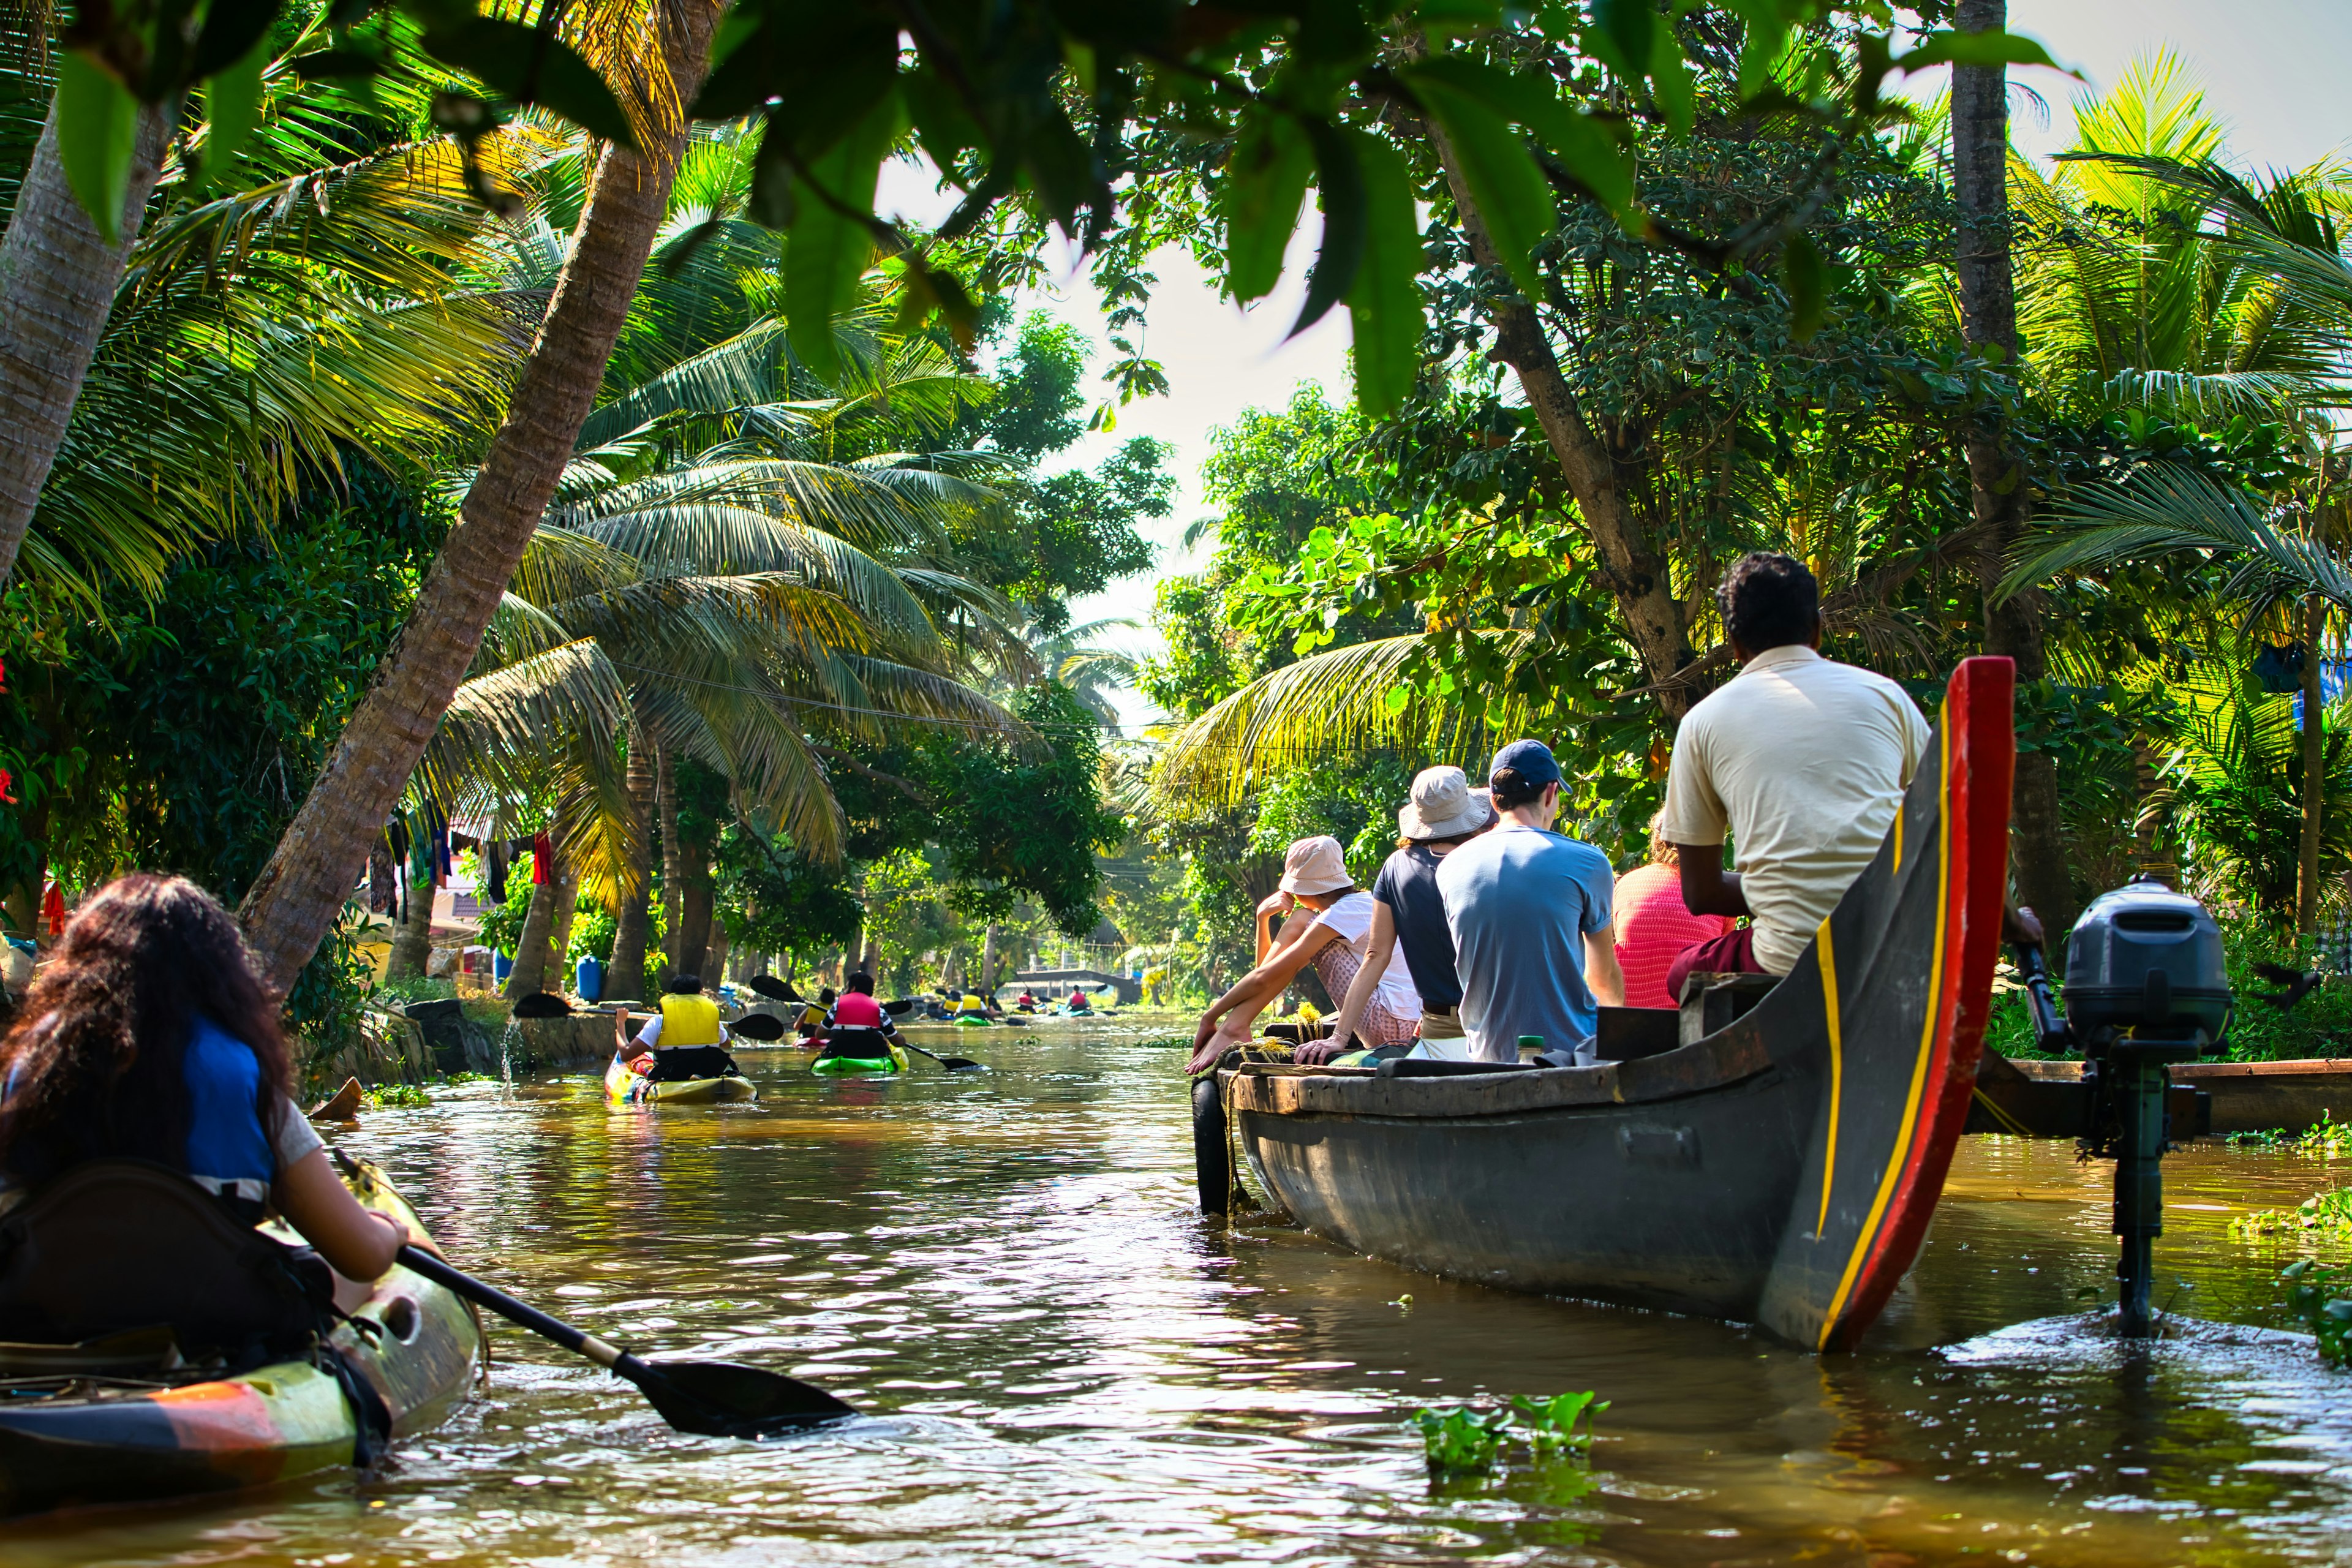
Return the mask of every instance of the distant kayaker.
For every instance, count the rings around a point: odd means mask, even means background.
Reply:
[[[648,1020],[633,1040],[620,1047],[621,1059],[632,1062],[650,1052],[654,1060],[646,1078],[656,1082],[740,1076],[738,1065],[724,1047],[731,1039],[716,1002],[704,994],[699,975],[683,973],[667,983],[658,1015]]]
[[[984,1000],[977,991],[964,991],[956,1009],[958,1016],[986,1016],[988,1010]]]
[[[803,1038],[814,1038],[822,1035],[829,1011],[836,999],[836,994],[831,986],[823,987],[816,1001],[805,1004],[796,1024],[796,1032]]]
[[[825,1037],[818,1060],[833,1058],[874,1060],[889,1057],[891,1046],[900,1043],[896,1025],[872,995],[874,982],[871,976],[856,972],[845,980],[845,991],[835,1002],[828,1016]]]
[[[385,1273],[402,1244],[432,1245],[389,1215],[362,1206],[335,1173],[318,1133],[291,1102],[292,1070],[277,1004],[263,986],[232,914],[186,879],[137,873],[115,879],[80,905],[0,1046],[0,1187],[34,1186],[89,1160],[134,1159],[171,1166],[215,1196],[240,1224],[253,1224],[274,1208],[345,1279],[368,1282]]]

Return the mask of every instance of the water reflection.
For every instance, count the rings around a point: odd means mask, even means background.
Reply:
[[[2230,1203],[2292,1204],[2326,1180],[2323,1166],[2293,1153],[2204,1149],[2172,1162],[2173,1215],[2159,1261],[2205,1324],[2152,1348],[2106,1339],[2078,1297],[2111,1289],[2105,1174],[2060,1145],[1971,1140],[1921,1263],[1863,1354],[1820,1360],[1725,1325],[1493,1293],[1370,1263],[1280,1226],[1213,1229],[1193,1216],[1180,1058],[1159,1033],[1106,1022],[998,1032],[938,1030],[936,1047],[989,1059],[992,1073],[820,1081],[793,1051],[744,1053],[761,1099],[738,1107],[609,1110],[588,1085],[479,1087],[429,1110],[376,1113],[350,1142],[390,1166],[461,1260],[602,1331],[646,1348],[733,1355],[823,1382],[872,1414],[818,1436],[755,1446],[671,1433],[622,1384],[502,1330],[488,1396],[387,1469],[217,1507],[15,1530],[10,1563],[1454,1563],[1684,1564],[2326,1563],[2352,1554],[2352,1427],[2342,1379],[2275,1331],[2270,1267],[2225,1236]],[[1402,1418],[1418,1405],[1590,1387],[1612,1399],[1591,1469],[1544,1464],[1432,1492]]]

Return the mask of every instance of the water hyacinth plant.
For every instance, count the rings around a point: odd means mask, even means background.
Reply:
[[[1505,1409],[1480,1411],[1465,1406],[1443,1414],[1424,1407],[1409,1423],[1423,1435],[1426,1465],[1433,1481],[1483,1477],[1493,1469],[1506,1443],[1517,1439],[1538,1458],[1591,1447],[1593,1440],[1591,1418],[1610,1406],[1591,1391],[1560,1394],[1545,1400],[1513,1394]]]
[[[2352,1290],[2352,1268],[2322,1268],[2307,1258],[2289,1266],[2282,1273],[2282,1282],[2287,1286],[2286,1302],[2289,1312],[2315,1334],[2320,1357],[2330,1365],[2342,1366],[2352,1361],[2352,1300],[2344,1299],[2346,1291]]]

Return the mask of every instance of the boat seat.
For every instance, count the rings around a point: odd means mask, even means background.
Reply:
[[[1679,1009],[1678,1045],[1690,1045],[1716,1033],[1751,1009],[1780,983],[1780,976],[1748,973],[1693,973],[1685,978]]]
[[[289,1247],[235,1219],[219,1200],[174,1170],[142,1160],[85,1162],[47,1183],[0,1215],[0,1341],[65,1346],[166,1324],[186,1359],[250,1366],[307,1347],[331,1310],[333,1276],[323,1260],[307,1248]]]
[[[1594,1042],[1596,1059],[1602,1061],[1623,1061],[1663,1054],[1681,1046],[1678,1011],[1668,1008],[1600,1005]]]

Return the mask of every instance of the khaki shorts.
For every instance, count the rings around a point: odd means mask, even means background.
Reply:
[[[1421,1016],[1420,1035],[1423,1039],[1458,1039],[1465,1037],[1456,1009],[1432,1009],[1424,1006]]]

